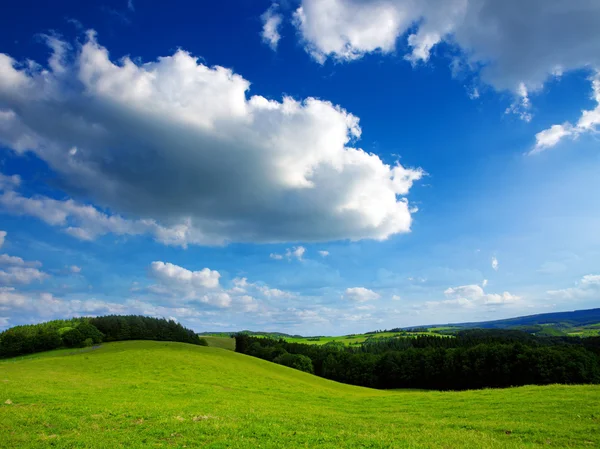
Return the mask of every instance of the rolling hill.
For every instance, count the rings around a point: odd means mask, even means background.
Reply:
[[[600,387],[596,386],[555,386],[457,392],[413,391],[380,391],[340,384],[285,367],[223,349],[168,342],[131,341],[104,344],[97,349],[63,350],[0,361],[0,446],[8,448],[56,447],[105,448],[132,447],[281,448],[310,447],[335,448],[437,448],[598,447],[600,443],[599,420]]]
[[[561,324],[572,327],[583,326],[600,323],[600,307],[593,309],[581,310],[562,312],[558,312],[530,315],[507,319],[482,322],[452,324],[451,326],[463,327],[472,328],[470,327],[489,328],[510,328],[520,326],[547,325],[548,324]]]

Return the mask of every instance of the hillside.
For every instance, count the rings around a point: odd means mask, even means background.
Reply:
[[[600,323],[600,307],[593,309],[548,313],[524,316],[507,319],[483,322],[479,322],[452,324],[451,326],[468,327],[493,328],[508,328],[520,326],[545,325],[548,324],[562,324],[569,327],[585,326]]]
[[[331,448],[446,447],[450,448],[593,447],[600,446],[599,419],[600,388],[596,386],[555,386],[459,392],[381,391],[340,384],[285,367],[222,349],[167,342],[132,341],[104,344],[99,349],[63,350],[0,362],[0,441],[3,448],[45,447],[168,447],[247,448],[316,447]]]

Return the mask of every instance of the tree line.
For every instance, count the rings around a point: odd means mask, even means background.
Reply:
[[[123,316],[115,315],[110,316],[75,318],[68,320],[56,320],[38,324],[15,326],[0,333],[0,358],[12,357],[62,348],[74,348],[90,346],[106,342],[128,340],[153,340],[182,342],[206,346],[206,340],[197,336],[195,332],[172,320],[161,319],[134,315]]]
[[[446,390],[458,390],[528,385],[563,384],[600,384],[600,337],[583,338],[573,337],[537,337],[520,331],[475,329],[457,333],[455,337],[418,336],[410,338],[390,338],[372,339],[358,347],[350,347],[338,342],[332,342],[322,346],[288,342],[282,339],[258,338],[246,335],[236,335],[236,351],[313,373],[324,378],[354,385],[383,389],[412,388]]]

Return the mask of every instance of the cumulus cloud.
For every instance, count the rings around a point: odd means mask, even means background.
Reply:
[[[50,44],[53,52],[47,69],[34,63],[20,65],[8,55],[0,54],[0,143],[19,153],[32,152],[56,171],[64,191],[91,199],[98,207],[48,198],[28,198],[14,192],[14,188],[4,193],[1,206],[15,212],[36,216],[65,230],[77,238],[88,239],[110,232],[134,235],[148,232],[163,242],[219,244],[229,241],[266,242],[381,239],[410,230],[411,214],[406,196],[415,181],[423,176],[422,170],[383,163],[379,157],[354,146],[361,133],[358,118],[332,103],[314,98],[270,100],[258,95],[248,97],[249,81],[222,66],[208,67],[183,50],[144,64],[125,57],[116,64],[96,39],[92,31],[82,45]]]
[[[155,261],[150,265],[149,276],[158,283],[149,288],[150,292],[159,296],[169,297],[176,302],[181,301],[186,304],[198,303],[221,308],[241,308],[247,311],[258,311],[261,307],[261,301],[280,300],[294,298],[295,294],[290,292],[271,287],[263,283],[257,283],[250,282],[245,278],[234,278],[228,288],[220,284],[220,275],[218,271],[207,268],[196,271],[192,271],[180,266],[170,263]]]
[[[4,189],[0,184],[0,206],[4,211],[17,215],[25,215],[39,219],[50,225],[59,227],[66,233],[80,240],[93,240],[98,237],[108,234],[136,236],[136,235],[149,234],[153,236],[155,240],[167,245],[186,247],[189,244],[214,244],[220,241],[207,238],[191,226],[189,220],[169,227],[162,226],[152,219],[144,219],[130,220],[114,214],[106,213],[91,205],[79,203],[71,199],[63,200],[58,200],[41,195],[33,197],[25,197],[8,185]]]
[[[6,254],[0,254],[0,265],[8,265],[28,267],[40,267],[42,262],[36,261],[26,261],[19,257]]]
[[[579,299],[598,298],[600,295],[600,275],[593,275],[591,274],[583,276],[581,280],[577,282],[577,286],[569,288],[556,290],[551,290],[547,292],[550,297],[565,300]]]
[[[499,268],[499,264],[498,260],[494,255],[491,259],[491,266],[496,272]]]
[[[4,243],[7,233],[6,231],[0,231],[0,247],[2,247]]]
[[[425,304],[430,307],[443,305],[456,306],[466,308],[471,308],[479,306],[498,306],[517,303],[522,298],[508,292],[504,292],[501,294],[494,294],[486,293],[482,287],[474,284],[445,289],[444,294],[447,299],[440,301],[430,301]]]
[[[321,63],[330,56],[339,60],[353,60],[371,52],[391,53],[395,51],[397,39],[405,35],[409,50],[405,58],[414,63],[428,60],[434,47],[442,42],[459,47],[468,65],[481,68],[481,79],[499,89],[508,89],[516,92],[522,82],[527,89],[539,88],[547,78],[561,72],[592,66],[600,68],[600,4],[593,0],[573,2],[562,0],[538,0],[526,2],[515,0],[498,1],[490,0],[425,0],[416,2],[411,0],[304,0],[295,13],[295,21],[309,53]]]
[[[536,134],[536,143],[534,147],[528,154],[533,155],[538,154],[557,145],[562,139],[567,138],[577,139],[581,134],[591,133],[598,134],[600,122],[600,71],[592,79],[592,98],[596,103],[596,107],[591,110],[584,110],[576,125],[567,122],[553,125],[551,127]]]
[[[354,287],[352,288],[347,288],[345,292],[346,298],[353,301],[362,302],[374,300],[381,298],[379,294],[369,289],[362,287]]]
[[[263,42],[270,46],[273,51],[276,51],[278,43],[281,37],[279,31],[283,18],[278,12],[279,5],[275,3],[261,16],[263,23],[262,33],[261,34]]]
[[[82,271],[81,267],[74,265],[73,265],[69,267],[70,272],[74,274],[78,274]]]
[[[153,261],[150,267],[150,272],[151,276],[160,281],[167,284],[197,288],[215,288],[219,286],[220,272],[207,268],[197,271],[192,271],[171,263],[165,263],[161,261]]]
[[[0,285],[27,284],[35,282],[40,282],[47,278],[47,274],[35,268],[20,266],[10,266],[0,270]]]
[[[321,257],[326,257],[330,255],[329,251],[323,250],[319,250],[318,252]]]

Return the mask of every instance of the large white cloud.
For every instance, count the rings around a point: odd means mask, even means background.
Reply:
[[[296,22],[308,50],[320,62],[329,57],[345,60],[357,59],[367,53],[377,51],[387,53],[395,51],[399,37],[409,48],[406,59],[415,62],[429,60],[431,49],[442,41],[461,48],[466,64],[472,67],[482,67],[481,75],[483,80],[500,89],[507,89],[517,92],[521,83],[528,89],[539,88],[551,74],[591,66],[600,68],[600,3],[595,0],[503,0],[304,0],[295,14]]]
[[[368,238],[381,239],[410,230],[411,211],[404,197],[423,171],[384,164],[377,156],[351,146],[361,133],[357,118],[340,107],[316,98],[272,100],[256,95],[248,98],[249,82],[227,68],[205,66],[184,50],[143,65],[126,57],[116,64],[109,59],[108,51],[97,43],[91,32],[86,42],[73,50],[65,43],[49,38],[53,52],[47,69],[33,63],[21,64],[0,53],[0,142],[18,152],[32,151],[57,171],[65,191],[88,198],[107,210],[106,217],[118,222],[121,215],[135,221],[137,229],[159,226],[167,230],[180,229],[177,237],[185,242],[218,244],[228,240],[270,242]],[[99,231],[76,225],[70,232],[83,239],[121,228],[121,224],[106,225]],[[24,209],[29,201],[9,196],[6,201]],[[69,214],[79,216],[85,212],[70,205]],[[58,223],[64,222],[64,210],[53,219]],[[27,212],[35,215],[40,202]],[[101,213],[87,208],[86,214]]]

